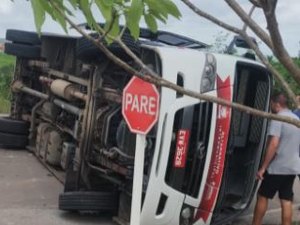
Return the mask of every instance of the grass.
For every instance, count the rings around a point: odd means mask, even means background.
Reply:
[[[15,63],[15,57],[9,55],[3,54],[5,53],[0,53],[0,68],[8,65],[14,65]]]
[[[2,97],[0,97],[0,113],[9,113],[10,109],[10,105],[11,105],[9,100],[5,99]]]
[[[15,62],[15,57],[1,53],[0,54],[0,113],[8,113],[10,109],[10,95],[11,97],[10,90],[10,85],[13,74]]]

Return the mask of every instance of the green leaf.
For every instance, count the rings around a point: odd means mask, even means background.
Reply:
[[[48,14],[50,15],[53,20],[56,20],[56,17],[54,11],[55,13],[55,9],[53,9],[51,5],[50,5],[48,1],[40,1],[40,2],[43,6],[43,7]]]
[[[164,8],[168,14],[170,14],[176,18],[179,19],[181,16],[181,14],[177,7],[172,1],[168,0],[160,0],[163,5],[165,6]]]
[[[52,14],[53,10],[51,6],[48,1],[39,1],[40,4],[49,15],[51,12]]]
[[[77,9],[77,6],[78,0],[69,0],[70,3],[74,9]]]
[[[134,37],[136,39],[138,39],[140,31],[139,25],[140,24],[135,21],[131,20],[127,20],[127,26],[130,31],[130,32],[133,38]]]
[[[112,13],[113,7],[113,1],[111,0],[95,0],[95,2],[100,11],[105,19],[107,21],[111,20]]]
[[[91,6],[89,0],[80,0],[79,4],[80,6],[80,8],[84,14],[87,21],[87,22],[91,28],[93,28],[95,23],[96,23],[91,11],[90,6]]]
[[[59,23],[66,33],[68,33],[67,27],[67,23],[65,19],[59,12],[55,11],[54,12],[55,20]]]
[[[113,37],[117,37],[118,36],[120,31],[119,22],[119,16],[116,16],[114,19],[112,27],[110,31],[109,30],[109,35]]]
[[[105,28],[104,28],[107,33],[110,37],[114,38],[118,36],[120,31],[119,22],[119,17],[120,16],[116,15],[115,16],[113,19],[113,21],[108,22],[105,24]],[[108,44],[110,44],[114,41],[112,39],[106,36],[105,39],[106,40]]]
[[[52,17],[52,19],[58,22],[64,30],[67,34],[68,33],[67,28],[67,24],[66,20],[57,10],[53,9],[49,2],[47,1],[40,1],[40,3],[48,14]],[[59,1],[61,0],[54,0],[57,5],[61,8],[63,13],[65,13],[64,9],[63,11],[64,6],[60,5],[63,3]]]
[[[162,15],[155,11],[151,10],[149,10],[149,14],[153,15],[155,18],[166,24],[167,21],[165,20],[167,19],[162,16]]]
[[[148,6],[149,7],[149,11],[154,12],[157,14],[161,15],[163,18],[167,19],[168,17],[168,13],[166,9],[166,6],[163,4],[162,4],[161,0],[146,0],[145,2]]]
[[[127,13],[126,20],[127,27],[128,27],[132,36],[136,39],[139,37],[140,30],[139,25],[143,12],[143,1],[141,0],[132,0],[132,3]]]
[[[42,5],[41,6],[40,0],[31,0],[31,5],[33,10],[35,22],[36,28],[39,34],[40,32],[41,34],[41,30],[43,23],[44,25],[45,19],[45,10]]]
[[[64,5],[64,1],[62,0],[50,0],[52,1],[65,13],[66,13],[71,16],[74,14],[70,11],[72,10],[70,10]],[[78,3],[78,0],[77,1]]]
[[[154,17],[152,17],[154,16],[150,14],[146,14],[144,15],[145,21],[149,29],[153,32],[157,32],[158,27],[157,24],[157,23]]]
[[[137,21],[140,21],[143,11],[143,1],[141,0],[132,0],[132,3],[129,9],[128,14],[129,18]]]

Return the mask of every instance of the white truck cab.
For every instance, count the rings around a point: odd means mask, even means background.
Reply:
[[[205,224],[218,223],[223,224],[225,220],[230,219],[247,207],[252,197],[256,186],[255,175],[262,155],[265,140],[266,120],[219,105],[202,101],[183,95],[167,88],[162,88],[159,121],[157,127],[156,144],[150,176],[142,210],[142,224]],[[228,55],[223,55],[188,49],[169,47],[155,47],[152,49],[160,60],[162,77],[189,90],[237,102],[262,110],[268,110],[268,101],[270,93],[271,83],[270,75],[262,65],[252,60]]]

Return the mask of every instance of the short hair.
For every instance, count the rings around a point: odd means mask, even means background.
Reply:
[[[280,93],[273,93],[271,97],[271,101],[275,102],[273,103],[278,103],[283,107],[287,107],[288,103],[287,97],[283,93],[279,92]]]

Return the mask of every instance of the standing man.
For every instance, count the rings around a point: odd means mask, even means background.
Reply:
[[[264,216],[268,206],[268,199],[272,199],[278,191],[282,210],[282,225],[291,225],[292,221],[293,182],[294,184],[295,175],[300,174],[300,159],[299,155],[300,135],[300,129],[293,125],[287,123],[271,120],[268,132],[268,141],[266,153],[263,163],[257,174],[258,179],[263,180],[258,191],[257,200],[252,225],[261,225]],[[271,110],[278,115],[287,116],[295,119],[299,118],[287,108],[287,98],[281,93],[272,95],[271,100]]]
[[[299,118],[300,120],[300,98],[299,94],[296,98],[296,99],[298,103],[298,104],[297,108],[293,111]],[[300,181],[300,174],[298,174],[299,179]],[[300,206],[299,205],[298,210],[300,210]],[[300,139],[300,136],[299,137]],[[300,156],[300,153],[299,154]]]

